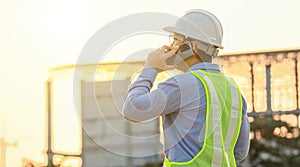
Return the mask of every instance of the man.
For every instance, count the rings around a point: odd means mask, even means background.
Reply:
[[[223,48],[221,45],[223,34],[222,26],[217,18],[209,12],[202,10],[191,10],[179,19],[174,27],[167,27],[164,29],[174,34],[171,46],[164,46],[149,54],[144,67],[141,73],[135,82],[130,87],[123,108],[123,114],[126,119],[136,122],[143,121],[160,116],[162,116],[164,133],[164,151],[165,155],[164,166],[190,166],[194,167],[199,166],[203,167],[210,166],[236,166],[236,163],[242,160],[247,156],[249,149],[249,124],[246,112],[247,108],[246,103],[234,81],[223,74],[218,64],[213,64],[212,59],[218,55],[218,50]],[[158,72],[175,68],[185,71],[185,73],[174,76],[166,81],[159,84],[157,89],[150,92],[153,83]],[[193,54],[187,57],[179,54],[182,44],[188,42],[192,48]],[[185,58],[175,64],[167,64],[167,61],[175,57],[180,60],[180,56]]]

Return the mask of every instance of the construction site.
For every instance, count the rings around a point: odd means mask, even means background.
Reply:
[[[127,166],[139,167],[162,162],[163,158],[158,155],[163,151],[161,131],[161,123],[159,118],[138,124],[132,123],[124,120],[120,112],[129,85],[138,74],[144,65],[143,61],[132,62],[72,65],[57,67],[49,70],[49,76],[45,83],[46,93],[46,106],[48,122],[45,126],[47,130],[47,163],[47,167],[74,165],[70,166],[96,167],[100,166],[115,167]],[[299,138],[299,89],[300,49],[296,48],[248,52],[222,54],[218,60],[223,69],[224,73],[234,78],[240,87],[241,91],[249,106],[247,111],[251,125],[251,145],[250,152],[247,158],[240,166],[257,166],[261,164],[279,164],[283,166],[296,166],[300,164],[300,143],[289,143]],[[169,77],[181,73],[174,70],[160,74],[157,78],[156,84],[165,80]],[[5,146],[2,141],[2,151]]]

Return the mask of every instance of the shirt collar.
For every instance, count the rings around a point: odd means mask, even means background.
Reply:
[[[207,62],[202,62],[197,64],[196,64],[189,68],[191,69],[188,70],[192,71],[195,70],[199,70],[199,69],[209,72],[215,73],[219,73],[221,72],[220,67],[218,64],[215,64]]]

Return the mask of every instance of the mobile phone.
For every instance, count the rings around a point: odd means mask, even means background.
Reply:
[[[178,50],[176,54],[171,57],[166,60],[166,64],[173,65],[183,61],[189,57],[193,56],[194,54],[191,44],[189,41],[185,41],[184,43],[180,44]]]

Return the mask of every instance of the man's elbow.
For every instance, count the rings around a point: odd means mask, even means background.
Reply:
[[[157,105],[155,106],[148,100],[137,100],[133,99],[129,100],[126,100],[123,106],[122,111],[123,118],[131,122],[139,122],[146,121],[153,118],[157,117],[162,109],[157,107]]]
[[[139,115],[135,110],[134,111],[132,106],[129,106],[125,103],[122,109],[122,115],[124,119],[130,122],[139,122],[144,121],[140,119],[142,118],[139,118]]]
[[[141,122],[139,121],[134,118],[132,118],[132,114],[129,113],[131,112],[127,109],[124,109],[123,107],[122,111],[122,115],[124,119],[130,122]]]

